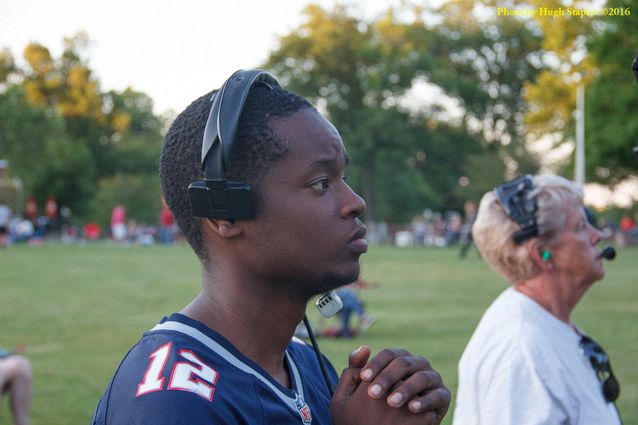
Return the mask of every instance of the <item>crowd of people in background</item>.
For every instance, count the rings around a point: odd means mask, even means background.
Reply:
[[[70,209],[64,206],[58,208],[53,198],[49,198],[45,205],[45,213],[40,215],[36,214],[35,201],[31,197],[27,202],[24,215],[14,215],[7,205],[0,201],[0,247],[23,243],[39,245],[46,239],[57,239],[67,244],[106,240],[122,245],[136,245],[171,244],[184,241],[169,209],[163,203],[155,223],[146,223],[127,217],[125,205],[113,206],[110,226],[102,226],[98,223],[88,222],[82,225],[72,222]],[[448,211],[440,212],[426,209],[408,224],[397,224],[379,223],[369,224],[369,239],[372,243],[389,244],[401,247],[412,246],[442,247],[453,246],[461,246],[460,254],[463,258],[472,245],[471,234],[471,227],[476,215],[476,203],[469,201],[464,204],[463,211]],[[621,247],[638,245],[638,212],[632,214],[625,214],[617,221],[592,215],[595,224],[603,233],[604,238]]]
[[[6,246],[18,243],[25,242],[35,245],[42,243],[45,237],[52,234],[55,230],[59,230],[62,224],[69,214],[68,208],[58,208],[54,198],[50,197],[46,201],[44,214],[38,216],[34,198],[29,198],[23,215],[15,214],[9,206],[0,200],[0,246]]]
[[[476,216],[476,205],[472,202],[466,202],[463,214],[458,211],[434,212],[429,209],[424,210],[423,214],[415,217],[409,226],[400,229],[394,232],[394,244],[398,246],[411,246],[415,245],[440,247],[460,245],[464,251],[472,244],[471,235],[471,228]],[[601,217],[597,217],[590,208],[588,210],[592,224],[601,230],[604,238],[612,242],[619,247],[638,245],[638,211],[632,216],[626,213],[618,222]]]
[[[82,224],[75,223],[71,218],[71,211],[66,207],[57,208],[54,204],[48,208],[45,214],[37,215],[34,208],[30,207],[30,203],[35,201],[28,200],[24,215],[14,214],[9,206],[0,201],[0,247],[4,247],[23,243],[35,246],[42,244],[46,240],[58,240],[65,244],[83,243],[101,240],[108,240],[120,245],[135,245],[171,244],[182,239],[179,230],[175,224],[170,210],[164,205],[158,214],[158,219],[156,223],[147,223],[127,218],[125,205],[116,205],[112,211],[110,226],[103,226],[94,222],[89,222]]]

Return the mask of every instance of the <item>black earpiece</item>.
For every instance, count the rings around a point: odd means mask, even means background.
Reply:
[[[252,86],[256,84],[262,84],[271,89],[280,85],[272,75],[263,70],[240,70],[234,73],[211,98],[212,105],[206,125],[203,138],[201,162],[204,173],[204,180],[191,183],[188,188],[188,192],[193,213],[196,217],[215,218],[229,220],[249,219],[254,216],[256,209],[253,193],[249,184],[242,182],[227,181],[225,177],[237,130],[238,123],[245,101]]]

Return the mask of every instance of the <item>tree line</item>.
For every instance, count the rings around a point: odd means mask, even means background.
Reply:
[[[496,7],[523,8],[562,6],[562,1],[458,0],[444,3],[437,8],[406,2],[399,7],[389,7],[375,18],[362,18],[355,7],[338,5],[329,10],[313,4],[305,8],[301,25],[281,37],[263,67],[272,71],[286,87],[309,98],[338,128],[353,160],[347,178],[368,202],[367,220],[405,222],[428,207],[433,210],[460,209],[466,199],[474,200],[507,177],[553,165],[556,172],[571,176],[573,165],[569,156],[558,164],[547,164],[547,153],[535,147],[542,142],[551,148],[573,145],[576,85],[586,86],[587,180],[614,185],[637,171],[630,152],[638,134],[638,122],[631,113],[638,107],[638,91],[629,68],[638,45],[637,12],[628,16],[571,18],[497,16]],[[59,205],[69,206],[78,220],[106,223],[113,205],[126,204],[129,216],[141,221],[156,222],[160,204],[157,164],[162,138],[171,117],[154,114],[152,98],[132,89],[103,91],[87,59],[88,34],[79,33],[64,40],[61,56],[53,57],[47,47],[33,42],[24,48],[24,66],[18,66],[10,50],[0,50],[0,158],[9,159],[12,173],[23,178],[26,193],[41,201],[55,195]],[[629,1],[608,1],[607,7],[630,7]]]
[[[0,156],[9,160],[11,173],[23,179],[26,195],[35,197],[41,206],[48,196],[54,196],[59,206],[68,206],[77,220],[109,223],[112,206],[125,203],[131,217],[150,222],[156,222],[160,204],[157,166],[165,120],[153,112],[153,101],[145,94],[128,88],[122,91],[101,91],[98,78],[88,65],[88,59],[85,54],[89,41],[87,34],[79,33],[64,40],[60,57],[53,57],[48,48],[37,43],[31,43],[24,48],[25,67],[18,67],[11,53],[5,49],[0,55]]]

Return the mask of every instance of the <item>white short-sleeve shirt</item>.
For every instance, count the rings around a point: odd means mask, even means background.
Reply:
[[[579,346],[580,336],[571,327],[554,316],[530,298],[512,288],[507,288],[486,311],[465,350],[459,364],[459,382],[453,425],[531,425],[535,424],[612,425],[620,424],[618,413],[613,403],[606,402],[602,393],[601,385],[589,361]]]

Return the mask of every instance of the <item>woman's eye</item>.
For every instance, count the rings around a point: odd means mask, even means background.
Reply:
[[[314,189],[323,190],[327,190],[329,187],[328,180],[326,179],[322,179],[320,180],[315,182],[309,187],[312,187]]]

